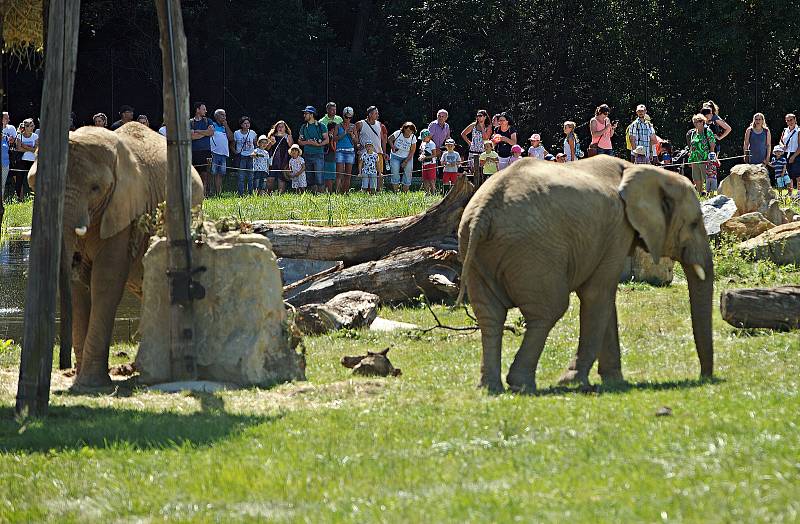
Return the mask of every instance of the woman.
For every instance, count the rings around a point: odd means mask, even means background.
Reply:
[[[143,125],[149,128],[150,126],[149,122],[149,118],[145,114],[141,114],[137,117],[137,121]]]
[[[96,127],[106,127],[107,125],[107,117],[104,113],[100,112],[102,113],[98,113],[93,116],[93,125]]]
[[[769,163],[771,152],[771,133],[765,122],[765,116],[761,113],[755,113],[753,117],[751,124],[746,130],[744,138],[743,152],[746,157],[749,153],[749,163],[754,164],[762,164],[766,167]]]
[[[704,195],[703,186],[705,175],[705,163],[708,159],[709,152],[715,151],[716,137],[707,124],[707,118],[702,114],[697,114],[692,118],[693,128],[687,134],[687,144],[689,148],[688,162],[691,163],[692,179],[698,193]]]
[[[387,143],[391,148],[390,160],[391,178],[391,183],[395,191],[402,185],[402,192],[408,192],[410,188],[412,178],[413,158],[417,147],[416,126],[411,122],[405,122],[401,128],[388,137]],[[402,168],[403,174],[401,181],[400,172]]]
[[[355,158],[356,129],[355,125],[352,121],[354,111],[352,107],[344,107],[342,115],[342,123],[337,126],[335,138],[336,146],[336,169],[337,173],[335,191],[338,193],[344,194],[348,192],[351,186],[351,173]]]
[[[607,104],[602,104],[596,108],[594,117],[590,120],[589,125],[591,136],[591,144],[596,146],[597,154],[604,154],[614,156],[611,138],[614,134],[619,122],[612,123],[609,117],[610,109]]]
[[[499,154],[498,172],[507,166],[512,155],[511,148],[517,144],[517,130],[513,126],[513,122],[510,117],[505,111],[497,115],[497,126],[493,130],[492,140],[495,145],[495,151]]]
[[[36,158],[35,153],[38,146],[38,135],[34,132],[35,126],[34,122],[32,118],[27,118],[21,124],[21,131],[17,136],[15,142],[16,151],[22,151],[23,153],[18,163],[18,169],[23,171],[15,171],[15,191],[20,201],[24,199],[25,188],[27,180],[27,175]]]
[[[719,153],[720,149],[720,141],[726,137],[732,130],[731,126],[728,124],[718,115],[719,111],[719,107],[711,100],[703,104],[703,107],[700,112],[707,120],[707,124],[714,135],[716,141],[715,152]]]
[[[290,180],[289,175],[289,148],[294,144],[291,130],[284,120],[279,120],[273,125],[268,134],[269,149],[272,159],[267,183],[268,191],[272,191],[276,180],[279,193],[283,193],[286,186],[286,181]]]
[[[469,153],[468,157],[472,163],[475,157],[479,157],[484,151],[484,142],[492,137],[492,128],[488,120],[489,118],[487,110],[482,109],[477,111],[476,117],[475,121],[466,126],[461,134],[462,139],[469,145]]]
[[[249,195],[253,193],[253,157],[252,155],[256,145],[256,133],[250,129],[251,123],[249,116],[243,116],[239,119],[240,129],[234,132],[235,154],[238,159],[238,195],[242,196],[245,194]]]

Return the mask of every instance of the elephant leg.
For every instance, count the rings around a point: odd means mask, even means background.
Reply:
[[[591,281],[577,290],[580,301],[580,331],[579,346],[575,366],[575,379],[585,388],[590,386],[588,375],[606,338],[606,334],[614,305],[616,286],[605,286]]]
[[[489,288],[482,279],[481,275],[475,274],[468,285],[469,298],[481,331],[482,348],[481,371],[481,377],[479,387],[485,388],[491,393],[501,393],[504,389],[501,378],[501,356],[503,329],[507,314],[507,309],[500,299],[494,296]]]
[[[554,323],[550,322],[531,322],[526,318],[527,326],[523,341],[512,363],[506,378],[509,388],[514,392],[531,394],[536,392],[536,385],[535,376],[538,363],[548,335]]]
[[[616,304],[614,304],[607,327],[603,345],[600,350],[598,356],[598,372],[604,384],[619,382],[624,382],[624,378],[621,369],[620,348],[618,332],[618,326]]]
[[[76,361],[76,370],[80,372],[83,354],[83,350],[89,323],[89,317],[91,309],[91,295],[89,289],[80,282],[75,281],[72,286],[72,334],[74,353]]]
[[[108,359],[111,339],[116,311],[121,298],[130,268],[128,249],[129,229],[126,230],[106,240],[100,252],[93,262],[90,291],[91,295],[91,307],[88,328],[83,346],[81,367],[75,382],[75,386],[85,388],[103,387],[112,384],[108,372]]]

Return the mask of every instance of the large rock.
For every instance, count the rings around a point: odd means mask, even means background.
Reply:
[[[370,326],[377,316],[377,312],[380,301],[380,297],[374,294],[361,291],[349,291],[338,295],[323,304],[309,304],[298,307],[295,319],[296,326],[305,334],[320,334],[341,329],[350,328],[354,329]]]
[[[193,246],[193,259],[196,267],[206,267],[205,271],[198,273],[196,278],[206,291],[206,298],[194,302],[195,326],[193,342],[197,357],[198,379],[245,385],[267,386],[281,382],[304,379],[304,360],[291,346],[287,314],[283,303],[281,277],[269,240],[259,234],[217,233],[212,224],[206,223],[204,242]],[[140,325],[141,340],[135,366],[141,373],[140,380],[148,384],[172,381],[169,340],[170,336],[169,324],[170,312],[168,280],[165,275],[168,257],[166,238],[155,238],[144,258],[143,304]]]
[[[673,272],[674,261],[667,257],[662,257],[657,264],[654,263],[651,255],[643,249],[636,247],[632,256],[627,257],[625,263],[622,275],[620,277],[620,282],[643,282],[659,286],[670,285],[674,277]]]
[[[722,195],[718,195],[701,203],[701,210],[706,231],[709,236],[719,235],[721,224],[736,215],[737,209],[735,202],[729,197]]]
[[[770,184],[768,172],[763,166],[750,164],[740,164],[733,167],[728,177],[723,180],[719,187],[719,193],[730,197],[735,201],[738,215],[754,212],[760,212],[770,221],[777,225],[783,224],[786,220]]]
[[[721,225],[721,232],[732,235],[741,240],[746,240],[755,237],[776,226],[770,221],[760,212],[752,212],[731,218]]]
[[[791,208],[787,207],[788,208],[780,208],[783,212],[787,222],[796,222],[800,221],[800,213]]]
[[[740,247],[742,251],[758,259],[771,260],[777,264],[784,265],[792,264],[800,265],[800,222],[792,222],[775,227],[754,238],[741,243]]]

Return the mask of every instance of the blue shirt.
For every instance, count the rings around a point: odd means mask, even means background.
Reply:
[[[192,140],[192,151],[210,151],[211,148],[209,136],[205,136],[199,139]],[[191,129],[194,131],[206,131],[212,123],[208,118],[205,117],[198,121],[193,118],[191,121]]]
[[[2,167],[5,168],[10,166],[9,159],[9,146],[7,141],[7,137],[3,136],[1,140],[2,144]]]

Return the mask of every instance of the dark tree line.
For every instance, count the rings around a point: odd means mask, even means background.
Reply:
[[[745,128],[756,110],[765,113],[772,128],[782,128],[784,113],[800,111],[800,20],[795,3],[782,0],[667,0],[630,3],[617,0],[585,2],[474,0],[425,1],[413,0],[268,0],[185,0],[183,4],[188,41],[192,100],[206,100],[210,110],[225,106],[230,117],[248,114],[259,132],[281,117],[297,128],[301,108],[310,103],[321,109],[328,98],[355,108],[359,117],[367,106],[375,103],[393,128],[408,119],[420,124],[432,120],[439,106],[450,110],[452,127],[460,132],[479,108],[512,113],[522,133],[541,132],[547,146],[558,142],[563,120],[588,121],[596,105],[606,102],[612,107],[612,117],[627,124],[637,103],[647,104],[659,134],[680,142],[691,117],[705,100],[714,99],[734,130],[724,146],[724,154],[738,153]],[[74,107],[80,123],[89,123],[92,114],[103,110],[113,122],[120,104],[130,104],[158,125],[161,119],[161,67],[155,11],[151,2],[128,0],[84,0]],[[15,122],[38,113],[42,73],[18,68],[11,62],[7,76],[7,105]],[[586,139],[586,127],[578,131]]]

